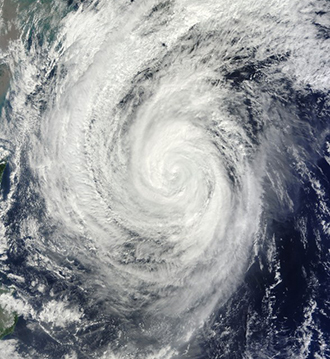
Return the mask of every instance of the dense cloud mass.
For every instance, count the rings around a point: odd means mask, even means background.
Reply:
[[[7,165],[2,183],[0,256],[1,282],[14,291],[0,294],[0,307],[18,314],[19,320],[13,334],[0,344],[0,351],[13,358],[191,359],[222,358],[326,358],[330,355],[329,306],[329,221],[330,135],[329,131],[330,29],[330,7],[327,1],[276,0],[268,1],[205,0],[53,1],[2,2],[3,21],[1,30],[10,38],[1,51],[1,59],[10,76],[10,85],[1,105],[0,146]],[[6,25],[6,17],[10,6],[13,13],[12,25]]]

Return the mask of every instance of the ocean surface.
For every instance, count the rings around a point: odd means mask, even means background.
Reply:
[[[0,307],[19,316],[15,331],[0,342],[0,358],[17,359],[276,359],[330,359],[330,2],[326,0],[203,0],[125,0],[121,1],[105,0],[1,0],[0,32],[0,159],[8,160],[1,186],[0,217],[0,284],[11,291],[0,293]]]

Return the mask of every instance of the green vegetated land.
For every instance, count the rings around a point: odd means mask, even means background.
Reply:
[[[4,0],[2,3],[2,10],[1,17],[2,23],[0,31],[0,50],[6,51],[11,41],[17,39],[20,35],[14,21],[17,15],[17,2],[12,0]],[[18,318],[17,314],[6,309],[0,306],[0,340],[14,331]],[[0,63],[0,112],[2,109],[6,94],[9,88],[11,75],[9,67],[6,63]],[[8,162],[3,156],[2,159],[0,157],[0,186],[2,183],[3,175]],[[0,296],[5,295],[12,295],[12,291],[10,289],[2,287],[0,282]]]
[[[4,338],[7,335],[12,333],[15,329],[18,319],[18,317],[16,313],[12,313],[0,307],[0,339]],[[7,292],[6,290],[0,289],[0,295]]]
[[[14,331],[16,325],[18,320],[18,317],[16,313],[11,312],[0,306],[0,339],[1,339],[10,334]],[[6,168],[7,162],[6,160],[1,160],[0,163],[0,184],[2,183],[2,179],[5,168]],[[4,288],[0,288],[0,296],[7,293],[11,293],[10,292],[9,290]]]
[[[18,320],[18,317],[16,313],[12,313],[0,307],[0,339],[1,339],[10,334],[14,331],[16,325]],[[7,293],[7,291],[2,289],[0,289],[0,295],[6,293]]]

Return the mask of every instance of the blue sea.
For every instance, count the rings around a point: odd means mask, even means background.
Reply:
[[[0,312],[19,316],[15,330],[0,341],[0,358],[9,359],[324,359],[330,358],[330,5],[328,0],[273,0],[269,1],[225,0],[124,0],[2,0],[0,30],[0,159],[7,162],[1,185],[0,216]]]

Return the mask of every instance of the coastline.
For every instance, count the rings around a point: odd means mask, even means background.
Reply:
[[[4,56],[8,49],[10,42],[19,38],[19,31],[15,23],[15,19],[17,18],[17,7],[19,6],[10,0],[2,0],[0,3],[1,20],[0,21],[0,107],[1,107],[5,98],[7,92],[10,86],[10,82],[11,76],[10,70],[8,66],[4,60]]]

